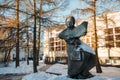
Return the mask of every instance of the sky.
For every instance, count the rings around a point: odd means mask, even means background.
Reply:
[[[101,0],[104,2],[99,2],[101,1],[96,2],[97,8],[96,9],[96,13],[99,15],[104,11],[107,9],[111,10],[111,12],[114,11],[120,11],[120,6],[119,8],[120,3],[120,2],[119,2],[115,0]],[[75,9],[78,8],[78,9],[82,9],[90,6],[88,5],[84,2],[80,0],[68,0],[69,2],[68,8],[67,6],[66,9],[60,12],[60,15],[64,17],[65,17],[71,14],[70,13],[70,12]],[[83,15],[75,16],[75,18],[86,18],[90,17],[90,14],[87,13],[87,15]],[[90,0],[89,0],[87,1],[92,1]]]
[[[89,7],[89,5],[87,5],[84,1],[92,1],[90,0],[85,0],[81,1],[83,0],[65,0],[69,2],[69,5],[65,8],[67,9],[61,10],[60,9],[57,13],[57,15],[59,15],[61,17],[65,19],[66,17],[66,16],[70,15],[71,11],[77,8],[79,9],[83,9],[84,8]],[[100,7],[97,7],[97,14],[101,14],[104,10],[105,12],[105,9],[111,9],[113,11],[120,11],[120,6],[119,8],[120,2],[117,2],[117,0],[101,0],[104,2],[100,2],[100,1],[95,4]],[[85,18],[90,17],[90,14],[87,13],[87,15],[83,15],[75,16],[75,18]],[[5,0],[0,0],[0,3],[3,3],[1,2]],[[58,20],[61,20],[61,18],[58,18]],[[109,1],[111,2],[108,2]],[[116,3],[113,3],[114,2]]]
[[[66,10],[62,10],[58,12],[60,16],[62,16],[65,20],[66,17],[70,15],[71,11],[77,8],[81,8],[84,7],[84,3],[79,0],[68,0],[69,4],[65,9]]]

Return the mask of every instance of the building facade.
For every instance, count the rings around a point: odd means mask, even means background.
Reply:
[[[98,16],[96,17],[97,35],[98,53],[99,59],[101,64],[106,65],[120,65],[120,22],[119,24],[120,18],[120,12],[113,12],[115,13],[110,13],[103,17],[104,16]],[[58,61],[62,62],[62,61],[64,62],[67,56],[66,49],[66,45],[65,41],[62,40],[58,38],[58,34],[64,29],[65,29],[65,25],[58,25],[60,26],[55,26],[47,27],[44,32],[44,60],[48,62],[54,62]],[[89,19],[80,20],[76,21],[76,25],[78,25],[82,22],[84,21],[88,21],[88,28],[86,36],[81,37],[80,39],[90,46],[94,49],[95,42],[95,38],[94,36],[95,32],[94,31],[93,22],[92,18],[87,18]]]
[[[63,25],[57,25],[59,26],[54,26],[46,28],[46,30],[44,32],[44,37],[45,35],[44,40],[44,59],[46,63],[50,63],[61,62],[66,62],[67,60],[66,45],[65,41],[63,40],[58,38],[58,34],[64,29],[65,29],[65,26]]]

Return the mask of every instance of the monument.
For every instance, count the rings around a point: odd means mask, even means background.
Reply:
[[[89,78],[94,76],[88,71],[90,70],[94,67],[96,62],[94,61],[96,61],[95,58],[95,53],[93,49],[82,41],[81,42],[80,37],[86,35],[87,31],[88,22],[85,21],[81,23],[81,24],[76,27],[74,26],[75,24],[75,18],[72,16],[68,16],[70,17],[67,17],[65,22],[67,27],[65,30],[64,30],[59,34],[59,38],[63,39],[67,42],[66,43],[68,58],[68,77],[75,79],[84,79]]]

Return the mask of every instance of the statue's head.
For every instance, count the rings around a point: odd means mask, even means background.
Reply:
[[[69,16],[67,17],[65,22],[68,28],[73,28],[75,23],[75,18],[73,16]]]

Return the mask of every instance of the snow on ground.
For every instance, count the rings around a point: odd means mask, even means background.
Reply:
[[[23,77],[22,80],[84,80],[82,79],[72,79],[67,77],[67,65],[61,64],[55,64],[51,66],[51,67],[46,70],[46,72],[44,72],[38,71],[37,73],[33,73],[33,63],[31,60],[30,65],[27,65],[26,62],[22,61],[20,63],[20,67],[15,68],[15,62],[11,62],[8,66],[9,67],[0,67],[0,74],[10,74],[14,73],[12,74],[16,73],[19,74],[29,73],[29,74]],[[112,67],[102,67],[102,69],[103,73],[96,73],[96,68],[94,67],[90,72],[94,75],[96,76],[93,77],[85,80],[120,80],[120,68]],[[46,65],[46,63],[45,65],[42,61],[40,64],[40,66],[38,66],[38,69]],[[56,74],[62,74],[60,75],[54,75]],[[52,73],[54,74],[49,74]]]
[[[35,73],[31,73],[30,75],[24,76],[22,80],[48,80],[50,77],[50,79],[54,79],[56,76],[57,75],[49,74],[48,74],[44,72],[39,72]]]
[[[47,69],[46,72],[51,73],[59,74],[66,75],[67,75],[67,65],[59,64],[54,64],[54,65]]]
[[[33,73],[29,75],[24,76],[22,80],[83,80],[83,79],[72,79],[67,77],[67,65],[59,64],[54,64],[54,65],[47,69],[46,71],[47,73],[42,73],[43,72]],[[120,68],[112,67],[102,67],[103,73],[96,73],[96,68],[94,67],[90,72],[94,75],[96,76],[93,77],[88,79],[84,79],[86,80],[120,80]],[[55,74],[53,73],[58,74],[62,74],[60,76],[56,76],[52,75],[50,77],[50,74],[47,74],[49,73],[51,73]],[[45,77],[47,78],[44,78]]]
[[[33,62],[31,60],[29,65],[28,66],[26,61],[21,61],[20,64],[20,66],[16,68],[15,66],[15,62],[10,62],[7,67],[0,67],[0,74],[14,74],[17,73],[15,74],[28,73],[32,73],[33,71]],[[41,65],[37,67],[38,69],[46,65],[44,64],[39,64]]]

